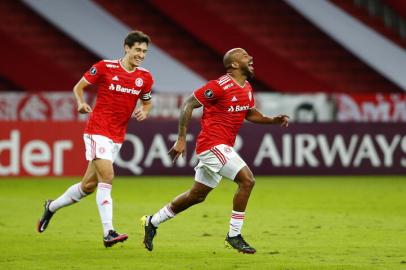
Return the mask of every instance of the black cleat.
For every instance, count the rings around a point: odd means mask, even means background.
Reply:
[[[103,242],[105,247],[110,247],[119,242],[123,242],[128,239],[128,235],[126,234],[120,234],[113,230],[110,230],[107,236],[103,238]]]
[[[145,246],[145,248],[152,252],[153,249],[153,240],[157,233],[157,227],[154,226],[151,222],[151,220],[152,216],[146,216],[148,215],[141,217],[141,224],[144,230],[144,240],[143,242]]]
[[[37,224],[37,231],[40,233],[44,232],[48,226],[51,219],[54,213],[49,210],[49,207],[50,203],[54,200],[46,200],[44,204],[44,211],[43,215]]]
[[[251,247],[243,238],[241,234],[238,235],[234,237],[229,237],[228,233],[225,240],[225,246],[228,248],[232,248],[236,249],[240,252],[249,254],[253,254],[256,252],[255,248]]]

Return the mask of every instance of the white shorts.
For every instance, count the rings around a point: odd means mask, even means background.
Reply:
[[[84,134],[84,140],[86,152],[86,160],[93,160],[97,158],[109,160],[112,162],[114,162],[117,156],[122,145],[123,144],[115,143],[109,138],[101,135]]]
[[[195,181],[203,184],[209,187],[214,188],[219,184],[223,176],[228,178],[234,180],[236,176],[241,169],[247,165],[244,161],[233,148],[227,145],[221,144],[214,147],[209,150],[205,151],[198,155],[199,160],[200,160],[198,164],[195,168]]]

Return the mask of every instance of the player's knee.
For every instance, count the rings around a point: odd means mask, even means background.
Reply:
[[[93,182],[89,182],[81,185],[82,190],[87,194],[93,193],[96,190],[97,186],[97,181]]]
[[[111,184],[114,177],[114,172],[106,172],[108,173],[104,173],[100,175],[102,179],[102,182]]]
[[[255,179],[253,175],[248,175],[250,176],[244,177],[243,181],[241,181],[241,187],[248,190],[252,190],[254,188],[255,184]]]

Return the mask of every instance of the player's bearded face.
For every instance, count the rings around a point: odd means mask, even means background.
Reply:
[[[251,56],[248,61],[243,61],[245,62],[241,63],[242,69],[243,74],[249,78],[253,78],[255,73],[254,74],[253,59]]]
[[[242,73],[248,78],[253,78],[254,76],[253,57],[248,54],[244,49],[242,52],[237,54],[235,59],[237,62],[239,66]]]
[[[126,47],[125,49],[126,53],[126,58],[127,56],[130,63],[130,64],[137,67],[141,65],[141,64],[144,59],[148,49],[148,45],[145,43],[140,43],[136,42],[131,48],[127,46]]]

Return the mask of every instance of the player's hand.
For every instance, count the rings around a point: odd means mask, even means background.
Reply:
[[[147,117],[147,113],[140,109],[136,109],[133,113],[133,114],[137,121],[142,121],[146,119]]]
[[[174,164],[181,154],[183,157],[186,151],[186,141],[182,139],[178,139],[175,143],[173,147],[169,150],[168,154],[171,158],[173,162]]]
[[[275,117],[274,118],[274,124],[278,124],[283,127],[288,127],[289,117],[290,116],[284,115],[279,115]]]
[[[84,103],[79,104],[78,107],[78,112],[82,114],[86,114],[92,112],[92,110],[91,106],[84,102]]]

